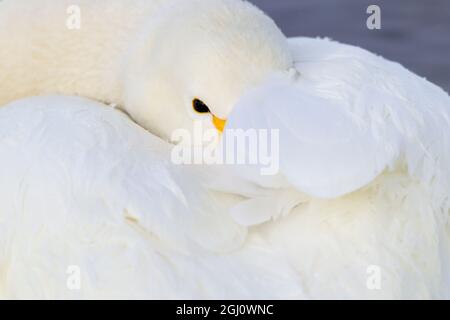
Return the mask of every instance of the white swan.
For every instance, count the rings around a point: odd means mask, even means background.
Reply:
[[[285,298],[437,298],[450,297],[449,168],[449,97],[443,91],[401,67],[360,49],[324,40],[294,39],[287,42],[271,21],[247,3],[224,1],[186,1],[156,9],[156,2],[135,1],[140,10],[127,10],[119,0],[107,14],[123,16],[111,41],[86,29],[73,40],[66,29],[57,29],[58,18],[50,21],[48,31],[56,37],[46,41],[23,25],[17,38],[0,37],[11,50],[0,53],[4,73],[0,79],[0,101],[7,102],[28,94],[49,93],[77,94],[119,104],[139,123],[165,139],[174,128],[192,126],[192,100],[206,101],[212,114],[200,115],[207,126],[221,128],[221,119],[229,118],[228,128],[278,128],[281,132],[281,176],[261,178],[252,167],[246,169],[246,178],[266,188],[249,191],[232,179],[233,192],[253,197],[244,201],[241,197],[206,192],[212,180],[196,169],[172,166],[168,160],[168,147],[113,110],[80,98],[34,98],[17,102],[0,109],[2,228],[2,242],[0,294],[8,297]],[[81,290],[68,290],[66,269],[70,265],[79,266],[83,278]],[[0,4],[0,17],[21,17],[28,8],[5,1]],[[108,48],[82,59],[73,50],[78,45],[100,51],[91,41],[100,39]],[[165,33],[135,32],[140,24],[148,31],[162,27]],[[61,48],[49,51],[47,47],[54,39],[61,39]],[[155,21],[143,22],[152,11],[158,9]],[[91,14],[102,10],[81,3]],[[32,56],[22,46],[31,42]],[[368,283],[379,275],[378,286]],[[90,30],[104,30],[96,22]],[[180,31],[188,41],[177,41]],[[219,36],[207,30],[227,31]],[[226,213],[230,208],[236,224]],[[128,42],[129,34],[140,33]],[[66,60],[59,60],[58,50]]]

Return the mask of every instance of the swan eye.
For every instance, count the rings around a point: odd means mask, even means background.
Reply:
[[[207,105],[200,100],[198,99],[194,99],[193,102],[193,108],[196,112],[201,113],[210,113],[210,110]]]

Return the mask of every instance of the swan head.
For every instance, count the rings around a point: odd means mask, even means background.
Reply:
[[[286,71],[294,64],[288,45],[287,39],[271,19],[250,3],[238,0],[176,0],[168,3],[145,27],[145,31],[136,39],[135,44],[130,52],[130,63],[124,76],[125,81],[124,104],[127,112],[141,125],[164,139],[169,139],[173,130],[182,129],[192,130],[195,120],[200,120],[204,128],[222,130],[227,118],[237,101],[252,87],[256,86],[273,73]]]

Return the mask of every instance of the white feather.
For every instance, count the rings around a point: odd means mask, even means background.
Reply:
[[[8,298],[364,298],[449,298],[450,292],[449,161],[449,98],[443,91],[399,66],[360,49],[324,40],[297,39],[291,40],[300,76],[278,91],[260,91],[262,107],[255,117],[236,117],[245,108],[253,108],[254,96],[242,100],[229,124],[252,125],[251,120],[264,128],[291,128],[281,141],[282,173],[288,182],[255,179],[262,187],[250,183],[222,185],[197,169],[173,166],[169,160],[170,147],[133,123],[118,111],[85,99],[70,97],[42,97],[19,101],[0,108],[0,296]],[[80,266],[82,279],[80,290],[71,291],[67,286],[69,265]],[[380,271],[380,287],[374,290],[368,285],[373,265]],[[289,183],[312,194],[332,197],[326,200],[307,196],[289,187]],[[240,196],[207,191],[206,186],[232,191]],[[268,108],[273,99],[279,99],[275,109]],[[337,124],[330,115],[342,120]],[[226,215],[229,207],[233,217]]]
[[[280,173],[292,186],[314,197],[335,198],[355,191],[367,185],[386,170],[392,170],[405,165],[411,178],[416,179],[431,187],[438,203],[448,206],[450,185],[450,173],[447,166],[450,158],[450,98],[443,90],[410,72],[398,64],[386,60],[362,49],[340,44],[327,40],[299,38],[291,40],[298,75],[293,79],[284,75],[273,77],[250,92],[240,100],[229,119],[226,129],[276,129],[280,131],[279,149]],[[260,177],[261,166],[246,166],[245,177],[266,187],[288,187],[279,183],[280,176]],[[441,218],[448,219],[448,211],[444,211]]]

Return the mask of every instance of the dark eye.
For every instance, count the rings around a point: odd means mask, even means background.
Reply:
[[[201,113],[209,113],[210,111],[210,110],[207,105],[200,100],[198,99],[194,99],[193,102],[193,108],[196,112]]]

